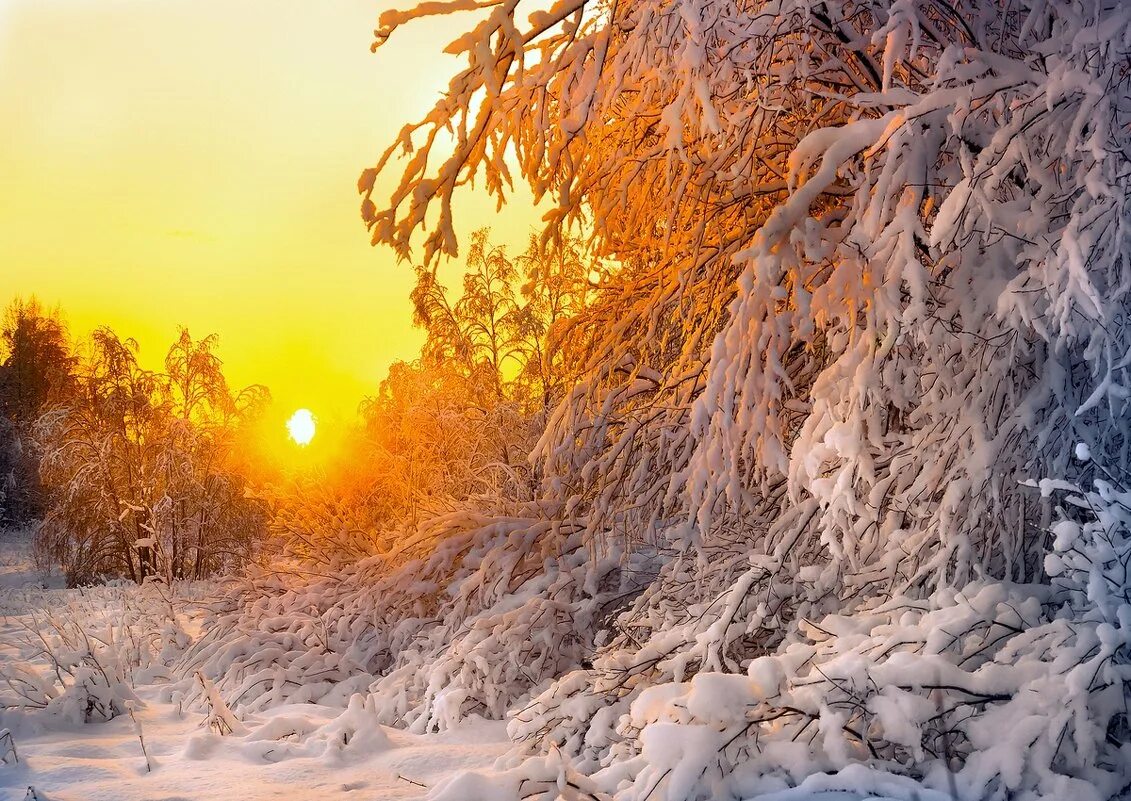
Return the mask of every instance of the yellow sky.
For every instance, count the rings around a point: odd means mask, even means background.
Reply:
[[[459,21],[410,27],[375,56],[368,51],[377,15],[392,3],[347,0],[0,0],[0,302],[35,293],[46,305],[60,304],[76,335],[104,322],[141,343],[144,362],[156,367],[181,324],[198,337],[216,331],[232,384],[265,383],[272,389],[278,416],[305,405],[324,419],[351,415],[360,397],[373,392],[391,360],[414,356],[422,337],[411,326],[411,270],[384,248],[372,248],[357,212],[356,178],[405,121],[423,115],[457,63],[438,54]],[[534,218],[527,207],[496,216],[492,205],[464,202],[461,230],[492,224],[500,239],[520,243]]]

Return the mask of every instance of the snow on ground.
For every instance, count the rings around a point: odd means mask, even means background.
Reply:
[[[0,531],[0,590],[31,587],[63,587],[62,577],[58,575],[45,576],[38,572],[32,559],[31,536],[30,529],[20,531]]]
[[[78,723],[38,711],[0,711],[0,728],[11,727],[19,759],[0,766],[0,799],[21,801],[31,786],[40,801],[272,801],[282,798],[340,799],[420,799],[441,780],[459,770],[489,767],[506,748],[505,723],[474,720],[445,733],[421,736],[372,724],[355,729],[347,725],[351,712],[313,704],[291,704],[247,719],[249,734],[223,737],[205,726],[206,713],[182,706],[166,678],[136,688],[135,714],[153,770],[148,771],[133,719],[126,713],[105,722]],[[97,618],[100,609],[112,615],[113,604],[98,601],[100,591],[45,589],[27,554],[26,541],[0,540],[0,663],[24,663],[45,674],[50,666],[41,657],[28,662],[28,638],[49,612],[80,609]],[[117,599],[131,590],[118,588]],[[184,628],[192,631],[194,620],[188,620]],[[97,630],[102,620],[90,621]]]
[[[428,798],[432,801],[508,801],[561,798],[646,798],[652,801],[682,801],[697,793],[688,782],[719,758],[715,742],[696,738],[695,732],[722,733],[686,717],[694,712],[708,722],[731,721],[733,709],[745,707],[743,689],[757,674],[708,674],[644,692],[650,703],[632,706],[641,716],[646,764],[638,761],[632,777],[617,762],[594,779],[576,774],[556,749],[517,761],[503,723],[472,716],[444,732],[421,735],[379,725],[373,696],[353,695],[346,708],[316,703],[284,703],[236,718],[221,701],[183,701],[210,695],[192,692],[194,677],[172,674],[169,667],[199,633],[206,603],[217,596],[217,586],[204,582],[166,586],[121,584],[74,590],[45,586],[20,548],[0,538],[0,731],[11,729],[19,759],[12,759],[0,734],[0,801],[218,801],[277,801],[284,799],[391,801]],[[832,773],[797,764],[798,786],[759,782],[742,796],[767,801],[953,801],[952,782],[934,782],[934,789],[907,778],[856,763]],[[98,657],[94,670],[111,678],[101,683],[89,668],[91,653]],[[218,718],[234,730],[223,737],[213,725]],[[795,757],[805,760],[813,756],[798,744]],[[689,694],[685,702],[673,705],[674,694]],[[779,747],[776,758],[797,761]]]
[[[269,744],[244,742],[201,730],[201,714],[179,715],[174,705],[158,701],[156,687],[139,693],[147,705],[137,713],[154,771],[149,774],[132,722],[127,716],[30,737],[17,737],[20,764],[0,768],[0,798],[20,799],[28,786],[33,786],[42,801],[276,801],[281,798],[341,799],[421,799],[437,781],[459,769],[490,765],[506,746],[503,724],[481,721],[444,734],[419,736],[388,729],[387,741],[360,754],[328,758],[324,755],[273,760]],[[320,710],[314,709],[301,712],[316,720]]]

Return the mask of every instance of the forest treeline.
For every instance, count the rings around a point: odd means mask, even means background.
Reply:
[[[105,326],[74,342],[61,315],[32,299],[12,301],[3,320],[0,377],[0,526],[33,529],[37,556],[44,568],[60,567],[70,586],[112,577],[194,579],[234,569],[252,559],[283,555],[330,561],[370,555],[387,546],[387,532],[405,528],[479,495],[529,497],[536,481],[526,458],[549,412],[566,388],[579,343],[569,323],[585,305],[595,286],[579,241],[546,244],[532,237],[525,252],[513,257],[484,230],[477,232],[462,266],[462,286],[451,292],[430,269],[419,267],[413,319],[427,334],[419,359],[394,363],[375,393],[360,404],[357,424],[341,438],[340,450],[316,470],[283,469],[264,455],[262,422],[271,396],[265,386],[233,389],[226,380],[215,334],[197,340],[183,328],[158,369],[144,368],[137,343]]]

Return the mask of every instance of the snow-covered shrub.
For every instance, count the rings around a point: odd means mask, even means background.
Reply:
[[[1101,468],[1102,477],[1094,480],[1092,489],[1086,491],[1066,482],[1046,481],[1039,484],[1044,497],[1060,497],[1058,511],[1060,519],[1051,526],[1052,546],[1044,561],[1044,568],[1058,594],[1066,597],[1066,601],[1085,621],[1125,630],[1131,621],[1131,495],[1114,476]],[[1124,660],[1131,660],[1131,653],[1125,646],[1120,652]],[[1077,452],[1084,457],[1089,452],[1081,446]]]
[[[258,385],[234,393],[224,378],[214,335],[195,342],[184,329],[166,356],[164,373],[142,368],[136,343],[105,327],[94,330],[72,377],[76,389],[47,408],[35,423],[35,441],[41,454],[40,475],[52,501],[36,531],[36,554],[41,567],[60,567],[68,586],[80,586],[108,578],[125,578],[140,582],[155,574],[167,580],[200,579],[237,566],[252,556],[263,534],[264,508],[249,493],[243,454],[248,424],[261,414],[269,395]]]
[[[614,557],[595,562],[577,530],[567,536],[552,535],[553,524],[527,522],[483,550],[476,571],[461,581],[441,625],[422,628],[398,651],[393,667],[371,687],[382,722],[407,724],[416,732],[450,727],[470,713],[498,719],[523,695],[588,659],[609,612],[625,596],[639,590],[640,571],[649,569],[639,562],[620,565]]]
[[[700,671],[686,681],[650,681],[642,667],[663,644],[660,633],[636,655],[613,649],[596,662],[593,670],[568,674],[511,720],[509,732],[536,753],[560,745],[599,786],[620,792],[617,798],[678,800],[752,796],[793,786],[811,773],[842,770],[856,762],[923,781],[943,793],[954,785],[962,798],[1007,798],[1026,791],[1046,798],[1106,798],[1126,788],[1131,747],[1126,722],[1126,700],[1131,690],[1127,647],[1131,640],[1131,617],[1117,625],[1088,623],[1085,615],[1044,586],[991,583],[939,591],[924,601],[901,596],[872,607],[801,623],[803,634],[770,654],[750,659],[736,672]]]
[[[243,583],[205,625],[206,633],[177,662],[182,676],[198,671],[210,679],[236,714],[253,713],[279,704],[309,701],[344,706],[353,692],[371,692],[376,720],[424,731],[442,729],[472,713],[500,719],[517,699],[587,659],[595,649],[595,639],[612,613],[640,590],[650,577],[651,560],[640,553],[624,563],[616,557],[594,560],[582,537],[582,528],[537,517],[461,512],[432,520],[402,537],[392,552],[344,567],[334,575],[260,574]],[[185,687],[191,701],[199,692]]]
[[[15,711],[17,717],[29,717],[41,723],[55,718],[73,722],[108,720],[127,711],[127,703],[140,703],[132,690],[136,684],[169,679],[168,666],[191,640],[184,627],[183,610],[186,603],[199,598],[203,588],[186,584],[168,588],[154,582],[139,587],[127,584],[89,588],[76,595],[37,591],[10,599],[5,611],[15,614],[22,631],[16,644],[22,659],[0,662],[0,708]]]
[[[1131,789],[1131,738],[1127,702],[1131,695],[1131,496],[1107,476],[1085,493],[1066,481],[1040,482],[1043,497],[1060,502],[1046,565],[1052,585],[982,581],[920,597],[908,594],[856,604],[820,598],[816,571],[786,580],[768,563],[723,580],[732,588],[705,603],[691,603],[674,618],[658,616],[661,604],[648,595],[664,586],[671,602],[678,576],[688,577],[688,564],[670,563],[664,576],[618,621],[627,631],[595,656],[592,668],[567,674],[511,717],[508,731],[521,747],[514,759],[559,748],[576,768],[621,799],[697,799],[750,796],[794,787],[811,773],[843,771],[860,761],[883,773],[912,777],[928,787],[963,798],[1109,798]],[[796,624],[773,635],[775,598],[808,598],[789,613]],[[821,607],[840,611],[814,615]]]
[[[367,697],[350,719],[363,729],[383,723],[426,731],[445,728],[466,715],[510,716],[509,731],[517,746],[505,774],[490,780],[549,794],[558,783],[631,801],[738,797],[812,787],[815,772],[829,771],[828,787],[873,787],[913,797],[1010,798],[1111,798],[1131,780],[1126,698],[1131,697],[1131,615],[1127,572],[1131,495],[1102,479],[1090,493],[1058,480],[1037,484],[1062,519],[1051,524],[1052,551],[1044,563],[1053,583],[1023,584],[981,579],[958,589],[857,600],[829,593],[820,569],[794,571],[787,561],[748,554],[721,535],[703,544],[706,551],[591,561],[581,520],[570,530],[536,518],[460,514],[439,520],[400,541],[398,552],[360,563],[333,576],[260,575],[220,606],[206,636],[178,665],[199,667],[215,679],[225,699],[245,718],[288,702],[311,701],[344,707],[357,692]],[[438,799],[464,785],[457,782],[436,790]]]
[[[28,662],[16,662],[0,667],[0,676],[14,697],[5,701],[6,707],[27,710],[40,710],[68,721],[79,723],[110,719],[125,712],[125,702],[137,700],[132,689],[126,655],[112,628],[108,628],[103,632],[90,632],[73,612],[66,610],[33,617],[24,638],[27,647],[23,653]],[[42,673],[30,662],[44,662],[50,670]]]

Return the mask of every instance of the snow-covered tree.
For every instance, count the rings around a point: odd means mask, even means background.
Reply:
[[[48,503],[38,476],[39,459],[34,447],[32,428],[40,413],[49,405],[65,398],[73,388],[72,372],[75,360],[71,350],[67,328],[59,313],[46,311],[34,297],[26,301],[17,298],[7,308],[0,329],[0,525],[25,525],[43,514]]]
[[[737,671],[770,653],[793,682],[806,676],[788,657],[791,644],[816,640],[806,622],[908,600],[975,622],[990,612],[953,591],[980,582],[1043,582],[1052,500],[1024,484],[1025,479],[1078,474],[1077,443],[1119,476],[1129,469],[1127,292],[1131,287],[1128,191],[1131,174],[1131,12],[1123,3],[1032,0],[1006,4],[935,0],[731,2],[724,0],[560,0],[552,5],[456,0],[382,14],[375,47],[415,18],[473,11],[467,32],[447,47],[467,62],[426,118],[407,127],[359,183],[373,240],[407,257],[417,230],[424,229],[423,259],[456,254],[453,194],[474,179],[502,203],[516,174],[549,206],[545,236],[550,242],[577,226],[591,233],[592,255],[614,261],[574,329],[589,332],[580,379],[553,414],[534,455],[546,477],[544,510],[585,525],[593,543],[652,543],[673,555],[657,581],[634,604],[594,665],[597,676],[562,679],[520,729],[540,744],[567,742],[598,766],[646,753],[652,724],[722,726],[722,719],[636,717],[633,709],[643,685],[682,681],[696,671]],[[1127,731],[1100,698],[1128,690],[1123,669],[1093,668],[1071,754],[1054,744],[1013,743],[1036,767],[1017,778],[1005,762],[972,761],[985,793],[1064,792],[1056,776],[1086,776],[1099,787],[1127,747]],[[844,733],[878,757],[869,717],[904,701],[868,701],[838,668],[829,681],[851,695],[845,705],[797,705],[836,767],[850,754],[837,744]],[[1060,596],[1041,599],[1017,629],[1078,623],[1084,639],[1063,648],[1062,659],[1090,665],[1101,640],[1104,665],[1125,664],[1128,621],[1098,624],[1075,607],[1059,618]],[[1012,665],[1044,650],[1030,638],[1006,648],[970,642],[962,646]],[[978,745],[958,720],[961,704],[937,712],[957,757]],[[1031,690],[1012,685],[973,707],[976,714]],[[378,177],[401,169],[388,202],[375,197]],[[896,638],[868,653],[880,665],[901,648]],[[1048,680],[1041,715],[1054,715],[1057,679]],[[610,702],[627,715],[611,735]],[[1020,603],[992,591],[993,605]],[[832,656],[855,646],[837,639]],[[652,790],[675,769],[659,769]]]
[[[520,291],[522,300],[513,319],[513,337],[520,367],[514,379],[515,393],[527,409],[547,415],[562,397],[578,375],[574,346],[587,340],[572,327],[581,317],[592,295],[591,276],[597,272],[586,257],[583,240],[575,238],[563,238],[549,242],[531,233],[525,251],[514,259],[523,279]]]
[[[212,336],[196,342],[184,330],[168,354],[165,373],[145,369],[139,364],[137,343],[122,339],[108,327],[93,332],[88,349],[75,372],[76,391],[50,407],[35,424],[42,455],[41,475],[52,492],[52,503],[37,534],[37,545],[44,560],[61,566],[70,585],[84,583],[102,576],[123,576],[140,581],[155,573],[168,579],[206,576],[226,564],[237,564],[246,559],[263,528],[263,509],[245,495],[246,482],[234,461],[241,424],[261,411],[265,397],[262,388],[251,387],[235,396],[226,386]]]
[[[503,201],[514,164],[536,193],[555,197],[549,230],[584,218],[593,227],[597,249],[623,262],[593,312],[611,322],[593,347],[586,384],[560,410],[541,456],[567,475],[579,471],[575,438],[594,405],[603,411],[589,428],[584,458],[651,465],[639,475],[599,462],[591,495],[608,500],[600,485],[616,476],[619,502],[634,505],[675,481],[694,522],[691,539],[752,518],[781,481],[792,506],[815,500],[820,512],[759,540],[770,554],[789,537],[789,559],[818,564],[865,584],[961,581],[981,573],[1022,578],[1037,575],[1040,510],[1018,488],[1018,477],[1066,470],[1071,443],[1084,440],[1122,469],[1127,459],[1123,420],[1126,377],[1126,126],[1125,15],[1119,4],[1042,3],[1005,8],[976,3],[772,3],[751,7],[720,2],[596,4],[573,0],[522,16],[519,2],[432,4],[382,15],[378,44],[413,17],[482,7],[481,19],[449,47],[468,62],[426,119],[409,127],[361,182],[373,238],[407,253],[413,232],[437,215],[425,238],[425,258],[455,251],[451,198],[456,187],[477,176]],[[372,203],[373,179],[413,144],[401,182],[383,209]],[[455,131],[455,152],[431,166],[441,130]],[[657,497],[646,513],[673,519]]]

